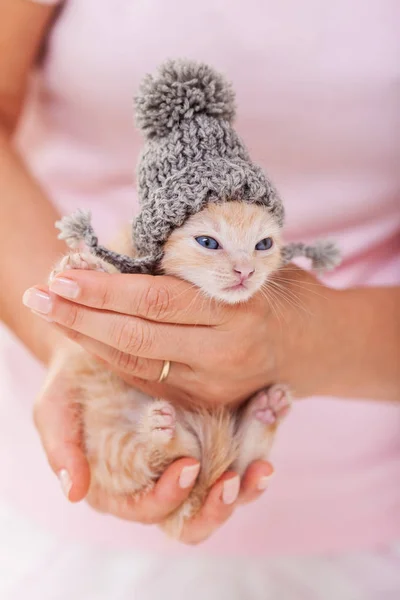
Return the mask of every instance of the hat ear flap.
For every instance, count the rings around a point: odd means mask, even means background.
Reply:
[[[56,227],[60,230],[59,239],[65,240],[68,246],[75,249],[84,243],[90,252],[113,266],[122,273],[153,274],[156,269],[158,257],[150,256],[139,258],[132,258],[128,255],[120,254],[98,244],[98,239],[91,224],[91,215],[89,211],[78,210],[70,215],[64,216],[61,220],[56,222]]]
[[[307,245],[303,243],[294,243],[284,246],[281,251],[283,265],[291,262],[294,258],[303,256],[311,260],[312,269],[316,271],[324,271],[334,269],[341,261],[341,256],[340,251],[334,242],[327,240],[321,240],[312,245]]]

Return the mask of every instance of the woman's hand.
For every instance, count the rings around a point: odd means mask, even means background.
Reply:
[[[323,395],[398,400],[400,393],[399,369],[400,307],[400,288],[361,288],[334,290],[325,286],[304,270],[290,265],[275,274],[262,291],[247,303],[234,306],[217,304],[202,295],[191,285],[173,278],[115,274],[111,275],[79,270],[69,271],[53,280],[51,290],[30,288],[26,304],[54,322],[53,326],[103,360],[129,382],[149,393],[171,399],[227,404],[240,402],[262,387],[278,382],[289,384],[296,396]],[[157,383],[165,359],[172,362],[167,380],[162,386]]]
[[[210,403],[238,403],[259,389],[277,381],[289,383],[298,394],[314,393],[318,383],[317,378],[326,379],[325,371],[316,367],[322,357],[325,333],[329,329],[332,292],[303,270],[291,266],[279,272],[265,290],[245,304],[231,306],[218,304],[206,298],[189,284],[172,278],[113,274],[74,270],[56,278],[49,289],[30,289],[27,304],[53,321],[67,336],[104,361],[127,381],[147,392],[173,400],[186,400]],[[157,384],[165,360],[171,361],[171,368],[165,384]],[[313,381],[304,369],[314,363]]]
[[[69,341],[61,342],[57,339],[57,344],[54,348],[45,383],[41,392],[37,397],[34,408],[34,420],[52,470],[58,476],[64,493],[71,502],[78,502],[87,496],[90,484],[90,472],[88,463],[83,450],[80,411],[76,396],[76,391],[67,370],[69,352],[76,352]],[[112,497],[99,490],[91,491],[87,500],[98,511],[111,514],[122,519],[144,523],[159,523],[182,504],[189,494],[195,482],[197,461],[192,458],[183,458],[176,461],[168,467],[153,489],[139,500]],[[261,495],[273,470],[268,462],[259,461],[252,464],[238,486],[238,476],[233,472],[225,473],[213,487],[200,513],[191,521],[186,523],[180,541],[191,544],[197,543],[207,538],[228,519],[239,504],[249,502]]]
[[[189,285],[171,278],[105,274],[72,270],[53,281],[53,290],[32,288],[24,302],[54,324],[54,328],[102,359],[126,379],[155,395],[210,402],[234,403],[251,395],[253,391],[276,381],[289,383],[298,394],[322,393],[398,400],[400,391],[398,363],[400,290],[396,288],[355,289],[338,292],[327,288],[301,269],[288,266],[269,285],[268,298],[260,295],[245,305],[233,307],[217,305],[201,296]],[[67,470],[69,479],[61,475],[71,501],[78,501],[86,495],[89,484],[89,472],[77,431],[73,399],[65,385],[62,370],[50,370],[47,385],[38,399],[35,414],[36,422],[51,465],[56,473]],[[191,488],[180,489],[179,482],[183,468],[194,464],[192,459],[182,459],[169,467],[152,492],[139,503],[119,502],[103,496],[94,499],[96,509],[132,520],[159,522],[186,498]],[[201,541],[228,518],[237,504],[256,498],[272,471],[270,464],[261,462],[251,465],[242,480],[238,499],[224,503],[224,483],[234,478],[234,473],[226,473],[211,491],[201,513],[184,531],[183,541],[190,543]],[[173,361],[167,384],[156,384],[165,359]]]

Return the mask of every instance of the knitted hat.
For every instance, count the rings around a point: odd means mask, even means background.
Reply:
[[[265,206],[275,218],[279,226],[283,226],[284,214],[283,205],[273,185],[263,171],[252,162],[245,147],[232,126],[235,113],[234,94],[230,83],[208,66],[188,61],[170,61],[161,66],[156,77],[146,76],[136,99],[136,121],[145,138],[145,143],[138,167],[138,189],[141,211],[133,226],[133,242],[138,258],[132,258],[112,252],[99,245],[90,223],[90,214],[82,210],[56,224],[61,231],[59,237],[75,248],[83,240],[94,253],[113,265],[122,272],[157,273],[163,254],[163,247],[173,230],[183,225],[188,218],[202,210],[209,202],[241,201]],[[305,250],[298,247],[296,254],[305,254]]]

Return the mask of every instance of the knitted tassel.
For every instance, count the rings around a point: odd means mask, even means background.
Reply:
[[[98,244],[98,239],[91,224],[91,211],[78,210],[69,216],[65,216],[55,224],[60,231],[58,238],[65,241],[70,248],[77,248],[82,242],[86,245],[90,252],[112,265],[122,273],[155,274],[157,261],[152,257],[138,258],[134,259],[128,256],[114,252]],[[320,241],[311,246],[303,243],[293,243],[282,247],[282,255],[283,265],[291,262],[294,258],[303,256],[311,260],[312,268],[317,271],[331,270],[339,264],[341,259],[339,249],[332,241]]]
[[[341,261],[341,256],[338,247],[331,241],[324,241],[320,240],[313,245],[307,245],[303,243],[294,243],[286,245],[282,249],[282,255],[283,263],[286,264],[293,260],[294,258],[303,256],[311,260],[312,269],[318,271],[333,270]]]
[[[153,274],[155,270],[155,262],[153,257],[147,257],[134,259],[126,255],[120,254],[110,250],[98,244],[98,239],[91,224],[91,211],[79,210],[68,216],[64,216],[60,221],[57,221],[55,225],[60,231],[58,238],[66,241],[67,245],[72,248],[78,248],[82,242],[86,245],[91,253],[112,265],[122,273]]]

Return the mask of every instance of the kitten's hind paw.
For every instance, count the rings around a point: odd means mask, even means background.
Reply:
[[[175,409],[169,402],[162,400],[156,400],[150,404],[142,422],[142,432],[150,436],[152,441],[156,443],[160,443],[164,444],[169,442],[173,437],[175,432],[176,416]]]
[[[103,260],[87,252],[74,252],[64,256],[52,271],[49,278],[49,283],[59,274],[64,271],[73,269],[82,270],[92,270],[104,272],[108,272]]]
[[[287,386],[280,384],[276,384],[267,389],[262,390],[255,395],[250,401],[251,405],[251,410],[256,419],[267,425],[273,425],[281,420],[286,416],[290,409],[291,403],[291,396]]]

